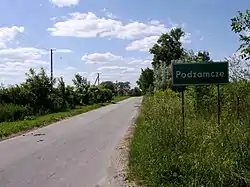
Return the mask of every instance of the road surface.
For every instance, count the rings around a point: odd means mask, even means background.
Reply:
[[[110,162],[110,156],[118,143],[125,133],[131,123],[131,120],[135,117],[141,98],[131,98],[119,103],[105,107],[74,117],[65,120],[23,135],[4,141],[0,142],[0,187],[91,187],[102,183],[106,176],[106,172]]]

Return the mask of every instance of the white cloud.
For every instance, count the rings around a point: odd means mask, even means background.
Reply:
[[[183,37],[181,37],[180,41],[184,44],[186,44],[191,43],[191,39],[190,41],[191,37],[191,33],[185,33],[185,36]]]
[[[164,33],[168,31],[170,29],[167,29],[163,24],[157,23],[159,24],[145,23],[137,22],[133,22],[131,23],[117,27],[117,28],[112,30],[108,32],[102,33],[102,36],[112,36],[117,37],[123,39],[133,39],[140,38],[144,36],[148,36],[151,35]]]
[[[83,37],[98,37],[96,36],[105,37],[114,37],[122,39],[134,39],[152,35],[159,35],[168,31],[169,31],[169,28],[166,28],[164,24],[162,24],[158,21],[149,21],[148,23],[136,22],[131,22],[126,24],[120,21],[114,19],[102,17],[97,17],[93,12],[84,13],[74,12],[76,13],[71,13],[67,19],[56,23],[54,25],[52,28],[48,28],[48,31],[54,36],[60,36]]]
[[[151,66],[152,59],[153,58],[149,56],[149,57],[143,59],[139,59],[131,58],[129,62],[128,60],[128,64],[133,65],[137,66],[136,67],[144,65],[142,66]]]
[[[59,53],[72,53],[73,51],[69,49],[56,49],[56,51],[54,52]]]
[[[146,37],[142,39],[133,41],[133,42],[129,44],[126,48],[127,51],[149,51],[150,48],[156,43],[157,43],[158,38],[159,40],[159,35],[155,36],[152,36]],[[191,43],[190,36],[191,38],[191,33],[186,33],[184,37],[182,37],[180,41],[184,44],[185,43]]]
[[[28,68],[32,68],[36,69],[42,67],[47,67],[49,63],[41,58],[49,52],[40,49],[34,48],[11,48],[9,49],[4,49],[0,50],[0,82],[4,82],[2,83],[7,84],[19,83],[23,81],[25,77],[25,73],[30,69]]]
[[[131,72],[135,71],[135,68],[128,67],[122,66],[104,66],[97,69],[100,71],[121,71],[121,73]]]
[[[157,41],[159,37],[160,36],[149,36],[151,37],[146,37],[140,40],[133,41],[133,42],[126,47],[126,50],[131,51],[149,51],[149,50]]]
[[[100,81],[114,81],[112,82],[119,81],[128,81],[130,82],[132,86],[136,86],[136,81],[137,81],[140,74],[140,68],[136,67],[122,66],[104,66],[97,69],[100,74]],[[92,82],[93,82],[96,77],[97,73],[98,72],[93,72],[91,77],[90,75],[89,77]]]
[[[48,53],[47,51],[35,48],[10,48],[8,49],[4,49],[0,50],[0,60],[2,59],[6,59],[23,60],[28,60],[33,59],[31,60],[40,59],[42,55],[44,55]]]
[[[24,27],[12,26],[14,27],[0,27],[0,48],[6,48],[6,43],[10,42],[11,41],[20,33],[24,32]]]
[[[124,62],[124,58],[122,56],[118,56],[113,54],[109,52],[105,52],[107,53],[95,53],[87,55],[84,55],[82,58],[83,62],[84,60],[86,64],[101,64],[114,63],[118,63],[118,64],[122,62]]]
[[[77,5],[79,2],[79,0],[50,0],[51,3],[59,7],[68,7]]]
[[[100,73],[100,78],[102,81],[105,80],[116,81],[114,80],[123,81],[130,81],[135,87],[135,82],[137,81],[140,74],[141,68],[151,67],[152,58],[151,56],[138,58],[130,57],[126,57],[113,54],[109,52],[105,53],[96,53],[85,55],[83,56],[82,60],[88,63],[102,65],[104,66],[98,67],[97,67],[96,71],[93,72],[88,74],[88,78],[92,83],[95,79],[97,75],[97,73]]]
[[[82,58],[83,61],[87,64],[97,64],[101,65],[102,64],[122,65],[126,64],[131,65],[150,65],[152,60],[152,57],[143,58],[136,58],[119,56],[109,52],[105,52],[107,53],[99,53],[85,54]]]

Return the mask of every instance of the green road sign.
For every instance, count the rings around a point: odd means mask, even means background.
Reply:
[[[201,63],[181,64],[173,64],[172,67],[172,81],[174,86],[196,85],[217,84],[225,84],[229,82],[228,67],[228,62],[209,62],[207,63]]]

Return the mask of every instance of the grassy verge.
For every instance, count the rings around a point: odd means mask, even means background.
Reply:
[[[196,113],[193,107],[193,101],[186,94],[185,99],[185,136],[183,136],[182,131],[181,101],[179,95],[169,91],[167,92],[158,92],[153,96],[144,98],[139,116],[137,120],[129,156],[129,179],[137,181],[139,185],[152,187],[169,186],[250,186],[250,119],[239,122],[232,118],[230,113],[224,108],[222,115],[221,128],[218,128],[216,120],[216,109],[215,116],[211,115],[210,119],[206,119]]]
[[[40,116],[36,118],[31,120],[27,120],[11,122],[6,122],[0,123],[0,140],[11,136],[17,134],[40,127],[48,125],[54,122],[59,121],[66,118],[90,111],[101,107],[127,99],[128,98],[130,98],[126,96],[118,96],[120,97],[115,97],[111,103],[104,103],[89,105],[84,106],[80,106],[75,109],[63,112],[54,113],[42,116]]]
[[[113,103],[114,103],[127,99],[131,97],[129,96],[117,96],[116,98],[115,96],[112,102]]]

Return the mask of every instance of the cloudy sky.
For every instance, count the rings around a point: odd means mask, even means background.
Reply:
[[[230,19],[237,14],[238,10],[244,11],[250,4],[249,0],[177,0],[134,0],[17,0],[0,0],[0,82],[8,85],[22,82],[28,69],[43,67],[49,71],[49,63],[50,59],[49,48],[55,48],[54,59],[54,70],[56,76],[63,76],[69,84],[75,73],[80,73],[93,82],[99,71],[101,81],[106,80],[130,81],[134,85],[140,73],[140,68],[150,67],[151,57],[148,50],[161,34],[167,32],[174,27],[182,27],[187,34],[182,40],[185,47],[189,49],[210,51],[213,59],[222,60],[235,52],[239,45],[238,37],[230,29]]]

